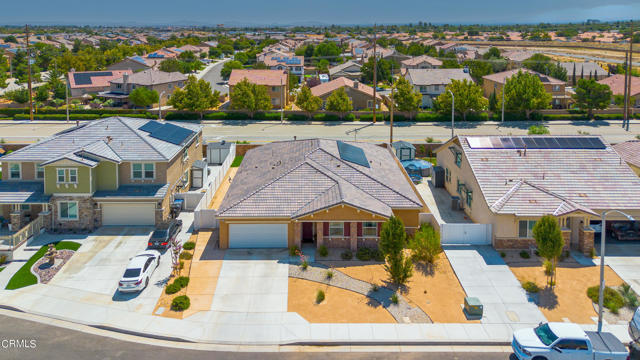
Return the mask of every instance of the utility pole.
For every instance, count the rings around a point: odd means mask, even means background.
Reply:
[[[376,25],[374,23],[374,32],[373,53],[374,62],[373,75],[373,123],[376,123],[376,97],[377,77],[377,64],[376,43],[377,39],[376,36],[377,28],[376,30]]]
[[[624,101],[623,108],[623,120],[622,127],[625,128],[627,119],[628,107],[627,109],[628,101],[628,89],[627,85],[628,81],[629,65],[628,54],[629,56],[628,50],[626,53],[625,51],[625,56],[624,71],[625,69],[624,78],[624,93],[623,97]]]
[[[394,111],[394,85],[393,68],[393,64],[392,62],[391,71],[391,77],[392,75],[391,83],[391,94],[390,115],[390,141],[389,145],[393,145],[393,131]]]
[[[66,82],[65,87],[65,91],[66,109],[66,121],[68,124],[69,120],[69,74],[67,73],[65,77]]]
[[[633,66],[633,33],[634,35],[633,26],[633,20],[630,24],[631,30],[630,36],[629,55],[628,69],[629,76],[628,74],[627,89],[627,98],[629,102],[627,106],[626,119],[626,131],[629,131],[630,122],[630,118],[633,114],[633,107],[631,103],[631,90],[632,74],[631,74]]]
[[[282,77],[280,78],[281,88],[281,107],[280,111],[281,115],[281,124],[283,124],[284,105],[284,88],[283,84]]]
[[[502,88],[502,104],[501,108],[502,114],[502,120],[500,121],[504,122],[504,105],[505,107],[504,102],[505,102],[504,99],[504,85]]]
[[[32,85],[31,62],[31,58],[29,36],[29,29],[28,25],[25,25],[26,39],[27,58],[28,70],[28,81],[29,103],[29,108],[30,120],[32,123],[34,119],[33,112],[33,106],[32,89]]]

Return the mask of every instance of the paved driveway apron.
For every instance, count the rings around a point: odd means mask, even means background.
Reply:
[[[636,293],[640,293],[640,243],[636,242],[606,242],[606,252],[605,263],[611,267],[625,282],[629,284]],[[600,244],[598,243],[595,247],[599,256]],[[593,261],[599,265],[600,261],[601,260],[597,259]]]
[[[226,251],[211,308],[215,311],[256,313],[277,312],[287,312],[288,283],[288,250],[269,249],[237,250],[233,249]]]
[[[488,246],[445,246],[444,250],[467,296],[479,298],[484,306],[484,314],[481,322],[487,324],[508,324],[515,328],[528,324],[537,324],[546,320],[535,304],[528,301],[526,293],[522,288],[520,284],[498,253],[492,248]]]

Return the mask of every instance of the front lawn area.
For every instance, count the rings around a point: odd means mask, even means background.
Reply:
[[[47,250],[48,246],[44,245],[19,269],[9,281],[6,287],[7,290],[12,290],[35,284],[37,283],[37,279],[35,275],[31,273],[31,266],[44,256]],[[62,241],[55,244],[55,248],[58,250],[68,250],[77,251],[81,244],[69,241]]]
[[[244,157],[243,155],[237,155],[234,159],[234,160],[230,166],[233,167],[239,167]]]
[[[521,283],[529,281],[533,282],[541,289],[538,293],[538,306],[541,311],[548,321],[562,322],[566,318],[573,322],[583,324],[593,324],[592,317],[597,316],[592,300],[587,295],[587,288],[597,286],[599,281],[599,266],[582,266],[570,257],[558,263],[556,285],[552,288],[546,286],[547,277],[542,266],[542,259],[534,255],[529,259],[522,259],[516,251],[508,251],[505,260],[510,269]],[[608,265],[605,269],[605,279],[607,287],[617,288],[624,282]]]

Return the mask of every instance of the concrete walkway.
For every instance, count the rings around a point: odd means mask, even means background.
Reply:
[[[526,293],[519,282],[497,252],[489,246],[445,246],[444,250],[467,296],[479,298],[485,308],[481,324],[509,324],[515,329],[522,327],[535,326],[540,322],[544,322],[547,320],[535,304],[528,301]]]

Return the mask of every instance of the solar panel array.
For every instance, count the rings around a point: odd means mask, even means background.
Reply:
[[[155,121],[149,121],[138,129],[149,133],[149,136],[164,141],[177,145],[181,145],[195,132],[173,124],[167,123],[162,124],[162,123]]]
[[[288,65],[299,65],[301,64],[301,60],[299,58],[291,57],[293,58],[285,57],[279,57],[275,56],[271,59],[279,62],[283,62]]]
[[[75,73],[73,74],[75,83],[77,85],[88,85],[92,84],[92,82],[91,78],[94,77],[98,77],[111,76],[114,74],[110,71],[104,71],[106,72],[102,72],[80,73]]]
[[[339,153],[341,159],[347,161],[366,167],[370,167],[368,160],[363,150],[359,147],[339,141],[337,141],[337,145]]]
[[[471,148],[476,149],[569,149],[605,149],[606,145],[597,137],[573,137],[552,136],[530,137],[499,137],[468,137],[467,142]]]

